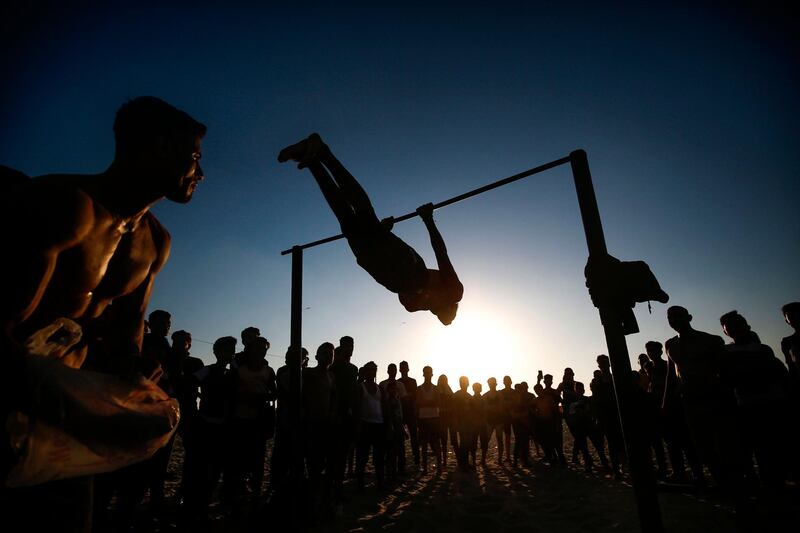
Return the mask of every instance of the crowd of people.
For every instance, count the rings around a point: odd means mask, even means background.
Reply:
[[[557,385],[553,376],[539,371],[534,386],[503,376],[501,389],[493,376],[485,384],[460,376],[455,392],[444,374],[435,379],[432,366],[423,367],[421,384],[411,377],[407,361],[388,364],[386,379],[378,381],[378,367],[372,360],[359,367],[353,364],[354,339],[344,335],[337,345],[324,341],[315,352],[316,365],[309,366],[309,352],[302,349],[302,378],[301,426],[294,425],[290,412],[290,372],[287,364],[274,371],[265,358],[270,345],[255,326],[241,331],[242,351],[236,352],[237,338],[224,336],[212,344],[216,362],[207,366],[190,354],[192,337],[186,330],[170,333],[170,314],[159,309],[150,314],[142,355],[163,368],[159,385],[179,402],[182,416],[178,431],[185,451],[179,492],[184,519],[204,520],[215,494],[235,511],[237,503],[261,501],[265,484],[270,496],[289,489],[297,440],[302,457],[303,486],[311,501],[312,517],[342,513],[344,479],[353,478],[358,491],[364,491],[369,461],[376,489],[412,472],[439,473],[455,459],[455,468],[466,473],[486,465],[490,442],[496,447],[495,461],[527,466],[533,455],[553,466],[566,466],[570,461],[591,473],[598,458],[603,473],[620,477],[628,466],[609,357],[601,353],[588,388],[567,367]],[[786,366],[773,353],[735,310],[720,317],[722,331],[733,341],[726,345],[721,337],[692,329],[690,312],[678,305],[668,308],[668,322],[678,334],[664,343],[648,341],[631,376],[637,425],[647,436],[657,477],[665,483],[693,484],[699,488],[712,484],[735,496],[754,491],[781,491],[787,480],[798,481],[794,426],[787,421],[800,389],[800,302],[784,305],[784,319],[796,331],[781,342]],[[96,513],[105,513],[114,494],[121,512],[131,517],[149,489],[151,509],[157,516],[164,504],[164,484],[172,448],[172,441],[149,460],[100,477],[95,488]],[[274,437],[268,480],[264,479],[267,444]],[[572,437],[571,458],[564,451],[564,425]]]

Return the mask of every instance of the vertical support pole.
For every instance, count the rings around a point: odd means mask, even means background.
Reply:
[[[663,527],[652,463],[646,439],[641,430],[641,424],[636,423],[632,405],[630,401],[630,390],[633,385],[631,376],[632,371],[626,342],[622,327],[622,322],[616,310],[612,308],[600,308],[599,313],[604,330],[611,364],[617,405],[629,460],[634,491],[642,533],[663,533]],[[575,150],[570,155],[572,170],[590,257],[606,255],[607,250],[597,203],[589,169],[587,156],[584,150]]]
[[[290,337],[289,380],[289,417],[291,432],[290,472],[292,489],[295,497],[293,501],[298,503],[303,477],[303,466],[301,432],[302,379],[301,375],[302,349],[302,295],[303,273],[303,251],[301,247],[295,245],[292,249],[291,308]],[[294,509],[296,517],[300,509]]]

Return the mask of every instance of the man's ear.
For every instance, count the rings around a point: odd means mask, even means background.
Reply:
[[[160,134],[155,137],[153,145],[155,156],[162,158],[167,158],[172,149],[172,142],[166,135]]]

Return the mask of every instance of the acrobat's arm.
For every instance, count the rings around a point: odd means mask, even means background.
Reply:
[[[458,281],[457,275],[449,258],[445,243],[433,219],[433,204],[429,203],[418,208],[417,212],[425,224],[428,231],[432,247],[436,257],[439,271],[449,278],[451,277]]]

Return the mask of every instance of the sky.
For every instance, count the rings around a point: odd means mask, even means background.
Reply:
[[[206,176],[189,205],[160,202],[152,210],[173,235],[170,260],[157,279],[149,308],[170,310],[174,328],[192,332],[194,354],[211,363],[211,341],[255,324],[271,342],[270,365],[281,366],[289,338],[291,260],[279,251],[341,231],[309,173],[275,160],[279,149],[317,131],[369,193],[379,216],[398,215],[582,149],[587,151],[609,252],[622,260],[646,260],[674,303],[689,308],[696,328],[721,335],[719,316],[737,308],[778,355],[780,338],[790,333],[779,312],[782,304],[800,299],[799,139],[800,87],[796,20],[777,7],[767,12],[742,3],[664,2],[643,3],[535,2],[341,2],[253,6],[235,3],[109,2],[100,7],[81,1],[71,6],[9,3],[3,7],[0,100],[0,163],[34,176],[50,173],[98,173],[113,159],[112,117],[122,103],[139,95],[159,96],[208,125],[202,163]],[[466,291],[455,323],[444,328],[431,313],[407,313],[395,298],[357,266],[344,240],[307,250],[304,256],[303,343],[313,354],[319,344],[351,334],[355,339],[354,364],[376,361],[382,375],[387,363],[407,360],[416,378],[426,363],[455,382],[461,374],[477,382],[504,375],[533,384],[538,369],[558,377],[570,365],[579,381],[590,381],[596,355],[607,352],[602,328],[583,284],[587,251],[569,166],[564,166],[437,211],[435,218]],[[674,335],[666,323],[664,304],[636,307],[641,333],[626,337],[633,362],[650,339],[663,341]],[[394,228],[433,267],[435,261],[423,224],[415,218]]]

